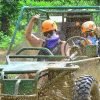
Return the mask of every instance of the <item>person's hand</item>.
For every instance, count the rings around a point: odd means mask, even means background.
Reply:
[[[40,14],[37,14],[31,18],[35,21],[40,18]]]

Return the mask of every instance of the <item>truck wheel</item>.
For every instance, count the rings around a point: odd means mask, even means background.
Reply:
[[[100,100],[99,89],[99,87],[97,81],[91,76],[82,76],[84,77],[79,77],[77,81],[75,83],[75,92],[74,99],[72,100]]]

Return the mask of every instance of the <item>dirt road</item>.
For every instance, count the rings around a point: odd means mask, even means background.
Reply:
[[[6,56],[6,50],[0,50],[0,63],[1,63],[5,62],[6,58],[5,60]]]

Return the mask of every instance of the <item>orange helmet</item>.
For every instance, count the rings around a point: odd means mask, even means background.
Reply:
[[[87,21],[83,23],[82,26],[81,31],[82,29],[82,33],[85,33],[91,31],[95,32],[96,30],[96,26],[94,22],[92,21]]]
[[[50,31],[57,30],[57,26],[55,22],[51,20],[45,20],[42,24],[42,32],[45,33]]]

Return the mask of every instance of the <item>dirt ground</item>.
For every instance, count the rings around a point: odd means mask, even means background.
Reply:
[[[6,56],[6,50],[0,50],[0,64],[4,62],[5,62]]]

